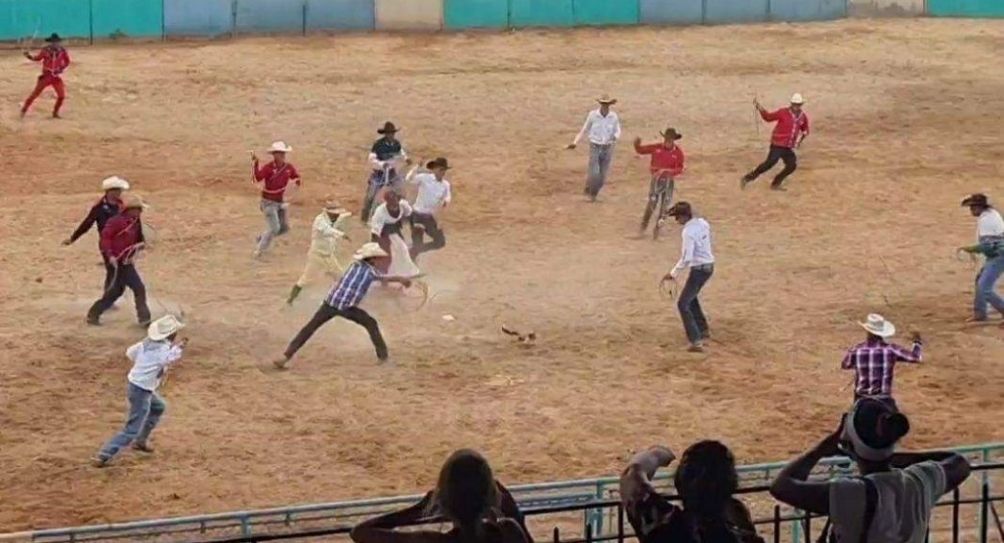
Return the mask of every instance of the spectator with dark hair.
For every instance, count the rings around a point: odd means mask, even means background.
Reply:
[[[738,476],[733,455],[725,445],[716,441],[700,441],[686,450],[674,477],[674,483],[682,501],[682,508],[673,504],[654,489],[652,479],[659,468],[668,466],[676,457],[667,447],[656,446],[635,455],[621,476],[620,493],[629,521],[641,543],[755,543],[764,541],[756,534],[748,509],[732,496],[738,488]]]
[[[444,464],[440,472],[437,487],[416,504],[402,510],[385,514],[363,522],[352,529],[351,538],[357,543],[533,543],[517,505],[509,491],[495,479],[491,468],[483,456],[473,450],[462,449],[453,453]],[[434,521],[439,516],[452,523],[453,529],[445,533],[427,530],[398,531],[397,528]]]
[[[845,415],[839,428],[814,447],[787,465],[777,477],[771,488],[771,494],[777,499],[799,509],[818,514],[829,515],[836,541],[868,543],[923,543],[926,537],[931,510],[941,496],[959,486],[969,476],[970,468],[966,458],[951,452],[896,453],[895,448],[899,440],[910,431],[909,419],[889,404],[875,399],[866,398],[858,401],[850,412]],[[808,481],[810,472],[822,458],[836,455],[842,451],[857,463],[861,476],[824,481]]]

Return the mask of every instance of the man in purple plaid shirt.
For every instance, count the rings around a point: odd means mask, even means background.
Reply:
[[[878,314],[869,314],[865,323],[858,323],[869,333],[866,341],[851,348],[844,357],[841,365],[844,370],[854,369],[856,373],[855,401],[863,397],[878,399],[896,407],[892,396],[892,390],[894,367],[897,362],[919,363],[922,358],[922,340],[918,333],[913,334],[913,344],[911,350],[885,340],[895,334],[896,330],[895,326]]]

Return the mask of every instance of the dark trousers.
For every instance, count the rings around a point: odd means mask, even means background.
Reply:
[[[709,335],[709,326],[698,299],[699,294],[701,290],[713,274],[713,265],[705,265],[691,268],[688,278],[679,296],[677,305],[681,316],[688,339],[692,344],[700,341]]]
[[[102,254],[102,257],[106,273],[104,281],[104,291],[108,291],[115,276],[115,268],[104,254]]]
[[[778,175],[774,179],[771,186],[775,188],[780,187],[784,180],[796,170],[797,166],[797,158],[793,149],[774,145],[771,144],[767,159],[744,177],[748,181],[752,181],[775,166],[779,160],[783,161],[784,167]]]
[[[151,315],[147,304],[145,286],[135,266],[131,264],[120,264],[113,274],[109,287],[104,292],[103,296],[90,307],[87,317],[89,321],[97,322],[102,314],[110,308],[122,295],[127,287],[132,290],[136,306],[137,317],[140,323],[149,322]]]
[[[446,245],[446,240],[444,232],[439,228],[435,217],[431,214],[417,213],[413,213],[410,218],[411,222],[411,228],[412,242],[411,255],[413,259],[424,252],[441,249]],[[425,243],[425,237],[426,233],[433,240],[429,243]]]
[[[284,354],[287,358],[291,358],[323,324],[335,317],[342,317],[364,327],[367,331],[375,348],[378,359],[385,360],[388,356],[388,351],[376,320],[364,310],[358,307],[350,307],[339,310],[324,301],[311,319],[296,335],[287,348]]]

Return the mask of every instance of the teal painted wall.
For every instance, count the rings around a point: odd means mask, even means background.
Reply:
[[[638,0],[573,0],[573,10],[575,25],[635,25],[639,23],[640,17]]]
[[[549,26],[557,27],[562,26],[571,26],[575,24],[572,0],[510,0],[509,6],[510,10],[510,25],[514,27]]]
[[[162,0],[92,0],[93,32],[95,38],[106,38],[118,32],[131,37],[160,37],[163,30],[163,7]]]
[[[482,28],[506,28],[509,23],[509,0],[444,0],[444,25],[449,29]]]
[[[36,45],[42,46],[42,38],[54,32],[64,37],[90,37],[90,7],[89,0],[0,0],[0,39],[13,40],[20,38],[30,38],[37,30]]]
[[[928,0],[928,14],[934,16],[979,17],[1004,17],[1004,0]]]

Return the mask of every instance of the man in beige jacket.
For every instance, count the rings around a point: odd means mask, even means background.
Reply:
[[[312,239],[304,271],[290,292],[287,304],[291,305],[306,285],[322,275],[330,275],[333,279],[338,277],[344,272],[344,266],[339,262],[336,252],[338,239],[349,239],[344,230],[346,222],[352,215],[349,211],[333,202],[329,202],[321,213],[314,219],[311,235]]]

